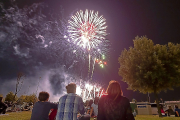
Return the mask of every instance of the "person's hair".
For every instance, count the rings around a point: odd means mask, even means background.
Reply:
[[[123,95],[120,84],[119,83],[119,82],[112,80],[109,82],[109,86],[107,87],[107,91],[106,91],[108,95],[112,96],[113,98],[114,96],[114,102],[116,99],[119,95],[122,96]]]
[[[169,105],[169,109],[172,109],[171,105],[170,107]]]
[[[99,97],[95,97],[94,102],[94,104],[98,104],[99,100]]]
[[[76,93],[76,84],[75,83],[71,83],[66,86],[67,92],[68,93]]]
[[[90,105],[89,104],[89,100],[86,100],[85,105],[86,106]]]
[[[163,105],[161,104],[159,104],[160,108],[163,109]]]
[[[178,109],[178,105],[174,105],[176,106],[174,107]]]
[[[39,93],[38,99],[41,101],[46,101],[49,97],[50,96],[48,92],[43,91]]]
[[[91,99],[90,98],[89,104],[90,108],[93,103],[93,100]]]
[[[2,102],[3,98],[4,97],[0,97],[0,102]]]

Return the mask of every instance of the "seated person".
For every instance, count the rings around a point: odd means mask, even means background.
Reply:
[[[97,117],[98,113],[98,104],[99,98],[97,97],[96,96],[94,102],[91,106],[91,109],[90,116],[94,115],[92,116]]]
[[[47,92],[40,92],[39,95],[38,100],[39,98],[39,101],[35,103],[35,104],[32,111],[31,120],[49,120],[48,116],[51,109],[57,109],[58,105],[54,103],[48,102],[49,98],[49,93]]]
[[[109,85],[106,91],[108,93],[103,95],[102,95],[98,103],[98,113],[97,120],[135,120],[133,115],[129,100],[125,97],[123,95],[123,91],[122,93],[121,87],[118,81],[115,81],[113,80],[109,82]]]
[[[23,110],[25,111],[29,111],[30,109],[29,105],[26,105]]]
[[[160,104],[161,113],[163,117],[166,117],[167,116],[163,109],[163,105]]]
[[[172,109],[170,105],[169,108],[169,109],[164,112],[166,112],[168,116],[173,115],[175,115],[175,113]]]
[[[90,109],[89,104],[89,100],[86,100],[85,105],[85,113],[88,114],[88,110]]]
[[[76,85],[75,83],[71,83],[66,86],[67,94],[66,94],[59,99],[58,112],[57,110],[56,120],[90,120],[90,116],[88,115],[83,114],[85,113],[85,109],[83,101],[81,97],[76,94]],[[79,113],[81,114],[80,116],[77,114]],[[78,118],[77,118],[78,116],[80,117]]]
[[[3,98],[4,97],[0,97],[0,114],[5,114],[6,113],[7,105],[6,104],[2,102]]]
[[[87,114],[90,114],[91,106],[93,104],[93,100],[92,99],[88,102],[87,109]]]
[[[55,120],[56,115],[57,113],[57,109],[51,109],[51,112],[49,116],[49,120]]]
[[[179,110],[177,105],[175,105],[175,117],[180,117],[180,108]]]

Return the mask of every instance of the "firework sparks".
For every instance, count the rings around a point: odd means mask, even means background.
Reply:
[[[83,101],[84,101],[95,98],[96,97],[100,97],[102,94],[102,87],[96,84],[92,84],[86,83],[82,85],[80,86],[81,85],[77,85],[76,91],[76,95],[77,94],[82,97]]]
[[[67,31],[66,35],[64,35],[64,37],[67,41],[76,45],[75,51],[78,53],[84,53],[88,55],[89,63],[88,77],[89,77],[92,79],[94,68],[95,62],[94,58],[95,59],[99,56],[106,53],[108,45],[107,44],[108,40],[105,37],[107,36],[106,29],[107,28],[105,20],[102,15],[100,16],[99,17],[98,12],[94,12],[93,10],[88,11],[87,9],[84,13],[82,10],[80,10],[74,15],[70,18],[68,22]],[[83,52],[79,52],[78,48],[82,48]],[[90,63],[93,61],[93,64]]]
[[[103,68],[105,68],[103,67],[108,64],[107,63],[106,61],[100,59],[96,59],[96,63],[98,63],[102,69]],[[105,59],[105,56],[102,56],[102,59],[104,57]]]
[[[93,48],[98,50],[98,46],[105,40],[105,36],[107,35],[106,30],[107,26],[105,26],[106,23],[104,18],[103,17],[103,16],[98,17],[98,12],[94,13],[95,12],[90,10],[89,13],[87,9],[83,14],[83,12],[81,9],[80,11],[75,14],[75,15],[70,18],[72,19],[68,21],[69,23],[68,30],[69,36],[68,36],[71,41],[75,44],[79,45],[81,47],[86,48],[89,50],[91,50]]]

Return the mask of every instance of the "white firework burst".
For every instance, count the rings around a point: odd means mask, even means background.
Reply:
[[[107,36],[106,30],[107,26],[105,25],[106,23],[104,18],[102,17],[104,16],[98,16],[98,12],[94,13],[94,11],[93,10],[88,12],[88,10],[87,10],[84,12],[81,10],[76,13],[76,14],[72,16],[70,20],[68,21],[69,25],[67,28],[68,28],[68,39],[75,44],[80,46],[81,47],[86,48],[89,50],[93,49],[98,51],[98,47],[102,44],[105,39],[106,34]]]

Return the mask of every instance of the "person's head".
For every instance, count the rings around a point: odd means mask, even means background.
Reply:
[[[99,98],[100,97],[95,97],[94,102],[94,104],[98,104]]]
[[[90,98],[89,105],[90,107],[93,103],[93,100],[91,99]]]
[[[171,105],[170,107],[169,105],[169,109],[172,109]]]
[[[123,95],[120,84],[118,84],[120,83],[114,80],[111,80],[109,83],[108,88],[107,86],[107,91],[106,91],[108,95],[112,96],[113,98],[114,96],[114,101],[118,96],[122,96]]]
[[[90,105],[89,104],[89,100],[86,100],[85,105],[86,106]]]
[[[161,104],[159,104],[160,108],[163,109],[163,105]]]
[[[50,96],[48,92],[43,91],[41,92],[40,92],[38,97],[39,101],[48,101],[49,100],[49,96]]]
[[[0,102],[2,102],[3,98],[4,97],[0,97]]]
[[[67,93],[76,93],[76,84],[75,83],[71,83],[66,86]]]
[[[178,109],[178,105],[175,105],[175,108]]]

